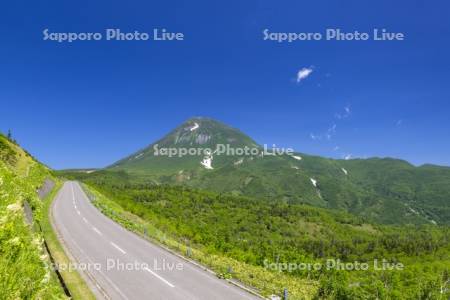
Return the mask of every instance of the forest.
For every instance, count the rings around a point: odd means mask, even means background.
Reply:
[[[449,298],[450,234],[448,227],[431,225],[379,225],[342,211],[326,209],[280,201],[271,201],[189,188],[184,186],[158,185],[148,182],[143,178],[134,177],[124,172],[97,171],[91,174],[73,172],[60,174],[66,177],[80,180],[94,188],[126,210],[149,222],[164,232],[208,253],[228,257],[252,266],[265,266],[273,272],[282,272],[293,278],[313,280],[319,285],[313,297],[324,299],[445,299]],[[294,264],[326,264],[330,259],[344,263],[362,263],[372,266],[366,270],[344,270],[336,268],[271,268],[267,266]],[[372,267],[375,262],[396,265],[404,265],[403,269],[379,269]]]

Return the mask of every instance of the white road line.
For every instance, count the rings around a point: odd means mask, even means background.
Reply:
[[[75,203],[75,198],[73,186],[73,184],[71,181],[71,189],[72,195],[72,199]]]
[[[145,270],[149,272],[156,277],[168,285],[173,288],[174,287],[175,287],[174,285],[156,273],[150,269],[146,267],[144,267]]]
[[[82,253],[92,266],[95,263],[90,258],[75,241],[68,230],[67,229],[61,222],[60,224],[61,228],[65,231],[73,244],[77,249],[78,247],[79,252]],[[127,300],[129,299],[108,276],[101,271],[102,270],[97,270],[100,275],[108,281],[108,282],[122,297],[123,298]],[[85,269],[84,272],[92,274],[89,270]],[[80,260],[80,257],[77,259]]]
[[[78,215],[82,215],[81,214],[77,207],[75,200],[74,190],[73,187],[73,183],[71,183],[71,188],[72,198],[73,204],[76,210]]]
[[[118,250],[123,254],[126,254],[126,252],[117,245],[115,243],[111,242],[110,242],[112,246],[116,248]]]
[[[88,222],[86,218],[84,217],[83,216],[83,220],[87,225]]]
[[[102,235],[102,233],[95,227],[92,228],[97,234]]]

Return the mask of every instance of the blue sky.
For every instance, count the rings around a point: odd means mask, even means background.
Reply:
[[[403,158],[415,164],[431,163],[450,165],[450,87],[449,83],[450,51],[450,4],[445,1],[315,1],[246,1],[217,2],[207,1],[39,1],[9,1],[0,5],[0,108],[0,131],[11,129],[16,139],[39,159],[53,168],[100,167],[107,165],[156,140],[191,116],[209,116],[239,128],[259,142],[293,148],[301,152],[339,158],[347,156],[355,157],[388,156]],[[328,28],[340,28],[344,31],[371,32],[375,27],[405,33],[406,41],[306,41],[291,43],[264,42],[262,31],[267,28],[272,32],[322,32]],[[42,31],[47,28],[52,32],[102,32],[107,28],[119,28],[123,31],[151,32],[155,28],[184,33],[186,40],[179,42],[134,41],[98,41],[63,43],[44,41]],[[296,82],[297,72],[303,68],[313,69],[301,82]]]

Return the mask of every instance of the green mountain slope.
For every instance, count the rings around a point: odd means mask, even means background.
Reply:
[[[145,148],[113,164],[109,169],[120,170],[124,169],[137,174],[152,174],[170,176],[184,171],[188,172],[200,172],[206,168],[201,163],[208,155],[204,152],[209,148],[213,153],[218,144],[229,145],[232,147],[260,147],[253,140],[238,130],[221,123],[208,118],[199,117],[190,119],[170,132],[166,136]],[[179,155],[175,154],[170,156],[160,153],[165,148],[179,149],[179,153],[184,149],[191,149],[195,150],[194,155]],[[216,167],[224,166],[231,162],[232,157],[222,156],[217,156],[213,154],[212,165]],[[157,153],[155,146],[160,154]]]
[[[384,223],[409,223],[450,224],[450,168],[428,165],[416,167],[402,160],[372,158],[374,159],[337,160],[308,155],[301,153],[278,155],[227,155],[214,152],[218,145],[228,145],[233,149],[245,147],[262,150],[261,146],[240,131],[208,118],[193,118],[182,124],[160,140],[109,167],[113,171],[125,171],[133,175],[146,177],[158,183],[180,184],[224,193],[287,201],[293,203],[306,203],[316,206],[344,210]],[[172,157],[161,155],[155,155],[155,150],[163,148],[182,149],[212,149],[210,154],[189,155]]]
[[[34,222],[39,221],[41,217],[42,202],[38,197],[36,191],[51,174],[47,168],[35,160],[27,153],[17,145],[0,134],[0,279],[0,299],[64,299],[65,295],[47,266],[49,259],[43,247],[42,234],[35,230],[25,220],[25,212],[32,213]]]

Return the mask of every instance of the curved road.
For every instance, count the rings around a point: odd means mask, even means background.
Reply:
[[[90,278],[90,284],[98,298],[117,299],[178,299],[182,300],[193,299],[228,299],[261,299],[217,277],[147,241],[128,231],[99,212],[91,203],[77,182],[66,182],[58,194],[52,207],[53,221],[66,248],[74,260],[78,262],[78,267],[83,276]]]

